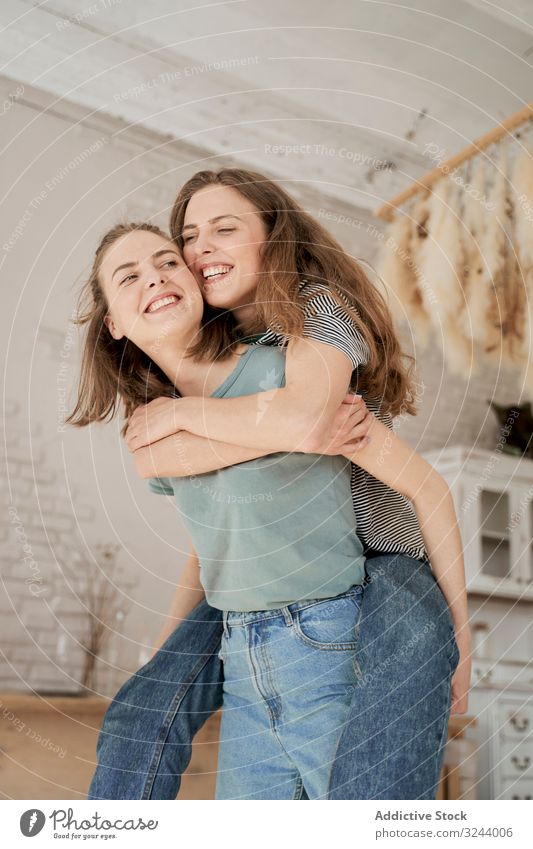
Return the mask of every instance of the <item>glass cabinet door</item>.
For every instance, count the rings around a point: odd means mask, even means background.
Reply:
[[[524,581],[533,589],[533,488],[529,487],[523,497],[527,499],[526,504],[526,520],[524,531],[524,538],[523,543],[526,552],[523,561],[523,565],[522,572]]]
[[[531,598],[533,590],[533,487],[525,485],[515,487],[512,497],[510,525],[514,550],[512,554],[513,564],[513,576],[520,586],[520,597],[524,598],[524,594]]]
[[[506,597],[512,597],[533,601],[533,541],[532,537],[533,521],[533,492],[520,486],[502,486],[502,490],[484,488],[480,493],[478,518],[479,522],[479,570],[471,585],[472,590],[485,591]]]
[[[461,531],[468,593],[533,602],[533,462],[529,459],[504,457],[500,458],[500,465],[495,472],[491,466],[490,479],[486,475],[489,462],[494,456],[483,450],[471,452],[461,448],[452,448],[443,451],[431,452],[425,457],[443,476],[451,490]]]
[[[485,489],[480,492],[480,532],[481,554],[481,575],[493,578],[496,585],[503,579],[513,579],[513,565],[511,549],[510,510],[510,500],[508,492],[501,492]]]

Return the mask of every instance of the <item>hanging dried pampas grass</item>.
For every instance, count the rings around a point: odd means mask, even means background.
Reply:
[[[425,346],[428,340],[429,320],[418,285],[418,278],[412,250],[413,240],[416,236],[416,223],[410,216],[399,212],[390,227],[388,236],[380,256],[378,271],[388,288],[396,297],[389,300],[393,316],[402,315],[413,328],[415,339]]]
[[[407,215],[396,215],[381,263],[381,274],[404,308],[419,340],[428,339],[428,328],[441,334],[447,365],[453,371],[466,377],[480,354],[522,366],[527,397],[533,399],[533,146],[529,144],[516,155],[510,178],[510,136],[497,142],[495,162],[484,154],[471,162],[471,180],[460,179],[457,171],[439,178],[410,208]],[[490,170],[491,186],[485,186]]]
[[[498,165],[498,180],[502,181],[503,187],[499,200],[500,208],[495,210],[500,224],[502,250],[505,258],[503,269],[499,269],[493,280],[501,318],[500,326],[502,337],[502,356],[510,363],[516,363],[523,332],[525,299],[520,281],[520,272],[516,250],[516,246],[513,242],[512,213],[512,188],[509,176],[509,140],[505,139],[501,144]]]
[[[527,315],[527,304],[518,257],[514,240],[508,235],[506,246],[506,257],[505,270],[500,282],[500,289],[505,308],[504,322],[502,327],[503,343],[503,356],[512,366],[524,361],[523,348],[524,338],[527,331],[528,322]]]
[[[485,343],[487,327],[486,317],[487,305],[486,276],[481,245],[486,226],[485,208],[486,204],[485,191],[485,162],[479,157],[472,165],[471,180],[468,191],[464,193],[464,206],[462,218],[462,226],[460,230],[463,256],[462,278],[466,302],[466,307],[461,316],[461,326],[465,336],[475,342]]]
[[[530,144],[516,155],[511,175],[513,207],[513,238],[519,265],[517,282],[524,318],[520,351],[521,358],[526,368],[525,377],[529,392],[529,397],[533,397],[533,152],[532,145]]]
[[[429,213],[428,228],[429,234],[419,252],[420,275],[429,282],[429,287],[422,290],[423,301],[430,316],[431,324],[442,334],[446,361],[451,370],[464,376],[472,370],[472,354],[471,345],[466,341],[461,326],[461,314],[466,306],[459,271],[463,260],[458,214],[458,187],[449,179],[441,177],[436,184],[428,202]]]
[[[506,142],[502,142],[499,147],[497,159],[493,169],[494,179],[489,191],[485,214],[485,227],[480,239],[481,253],[483,268],[478,280],[478,290],[471,306],[473,319],[477,326],[476,340],[482,344],[486,352],[500,359],[504,353],[503,336],[506,330],[506,318],[510,302],[506,292],[507,240],[506,228],[508,220],[508,151]]]
[[[429,189],[417,200],[413,204],[411,210],[412,222],[410,248],[412,260],[416,275],[417,283],[417,307],[414,317],[415,325],[427,340],[431,323],[428,307],[433,304],[430,282],[424,276],[420,263],[420,256],[421,250],[428,236],[429,210]]]

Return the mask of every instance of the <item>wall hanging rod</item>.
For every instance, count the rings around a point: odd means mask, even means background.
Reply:
[[[452,171],[466,161],[476,155],[514,129],[529,120],[533,119],[533,101],[502,122],[459,152],[415,181],[407,188],[379,207],[374,213],[375,217],[388,221],[392,220],[395,210],[413,196],[432,185],[438,180]]]

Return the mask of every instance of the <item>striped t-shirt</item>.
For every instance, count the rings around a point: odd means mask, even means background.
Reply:
[[[409,500],[374,477],[352,462],[351,477],[351,492],[357,523],[357,532],[367,551],[374,550],[381,552],[404,553],[419,559],[426,556],[425,546],[416,515]],[[368,362],[369,351],[367,345],[350,316],[332,295],[326,285],[303,280],[300,286],[304,316],[303,336],[337,347],[350,359],[355,373],[358,367]],[[285,346],[289,340],[270,328],[263,335],[247,340],[250,344],[274,345]],[[388,427],[392,430],[393,420],[390,414],[381,412],[379,402],[365,397],[366,407]],[[355,385],[357,375],[353,374],[352,384]],[[341,294],[341,299],[350,302]]]

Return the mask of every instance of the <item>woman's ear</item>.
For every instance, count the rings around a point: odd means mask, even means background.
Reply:
[[[120,340],[125,335],[121,332],[120,332],[110,314],[107,314],[104,318],[104,322],[110,333],[115,340]]]

